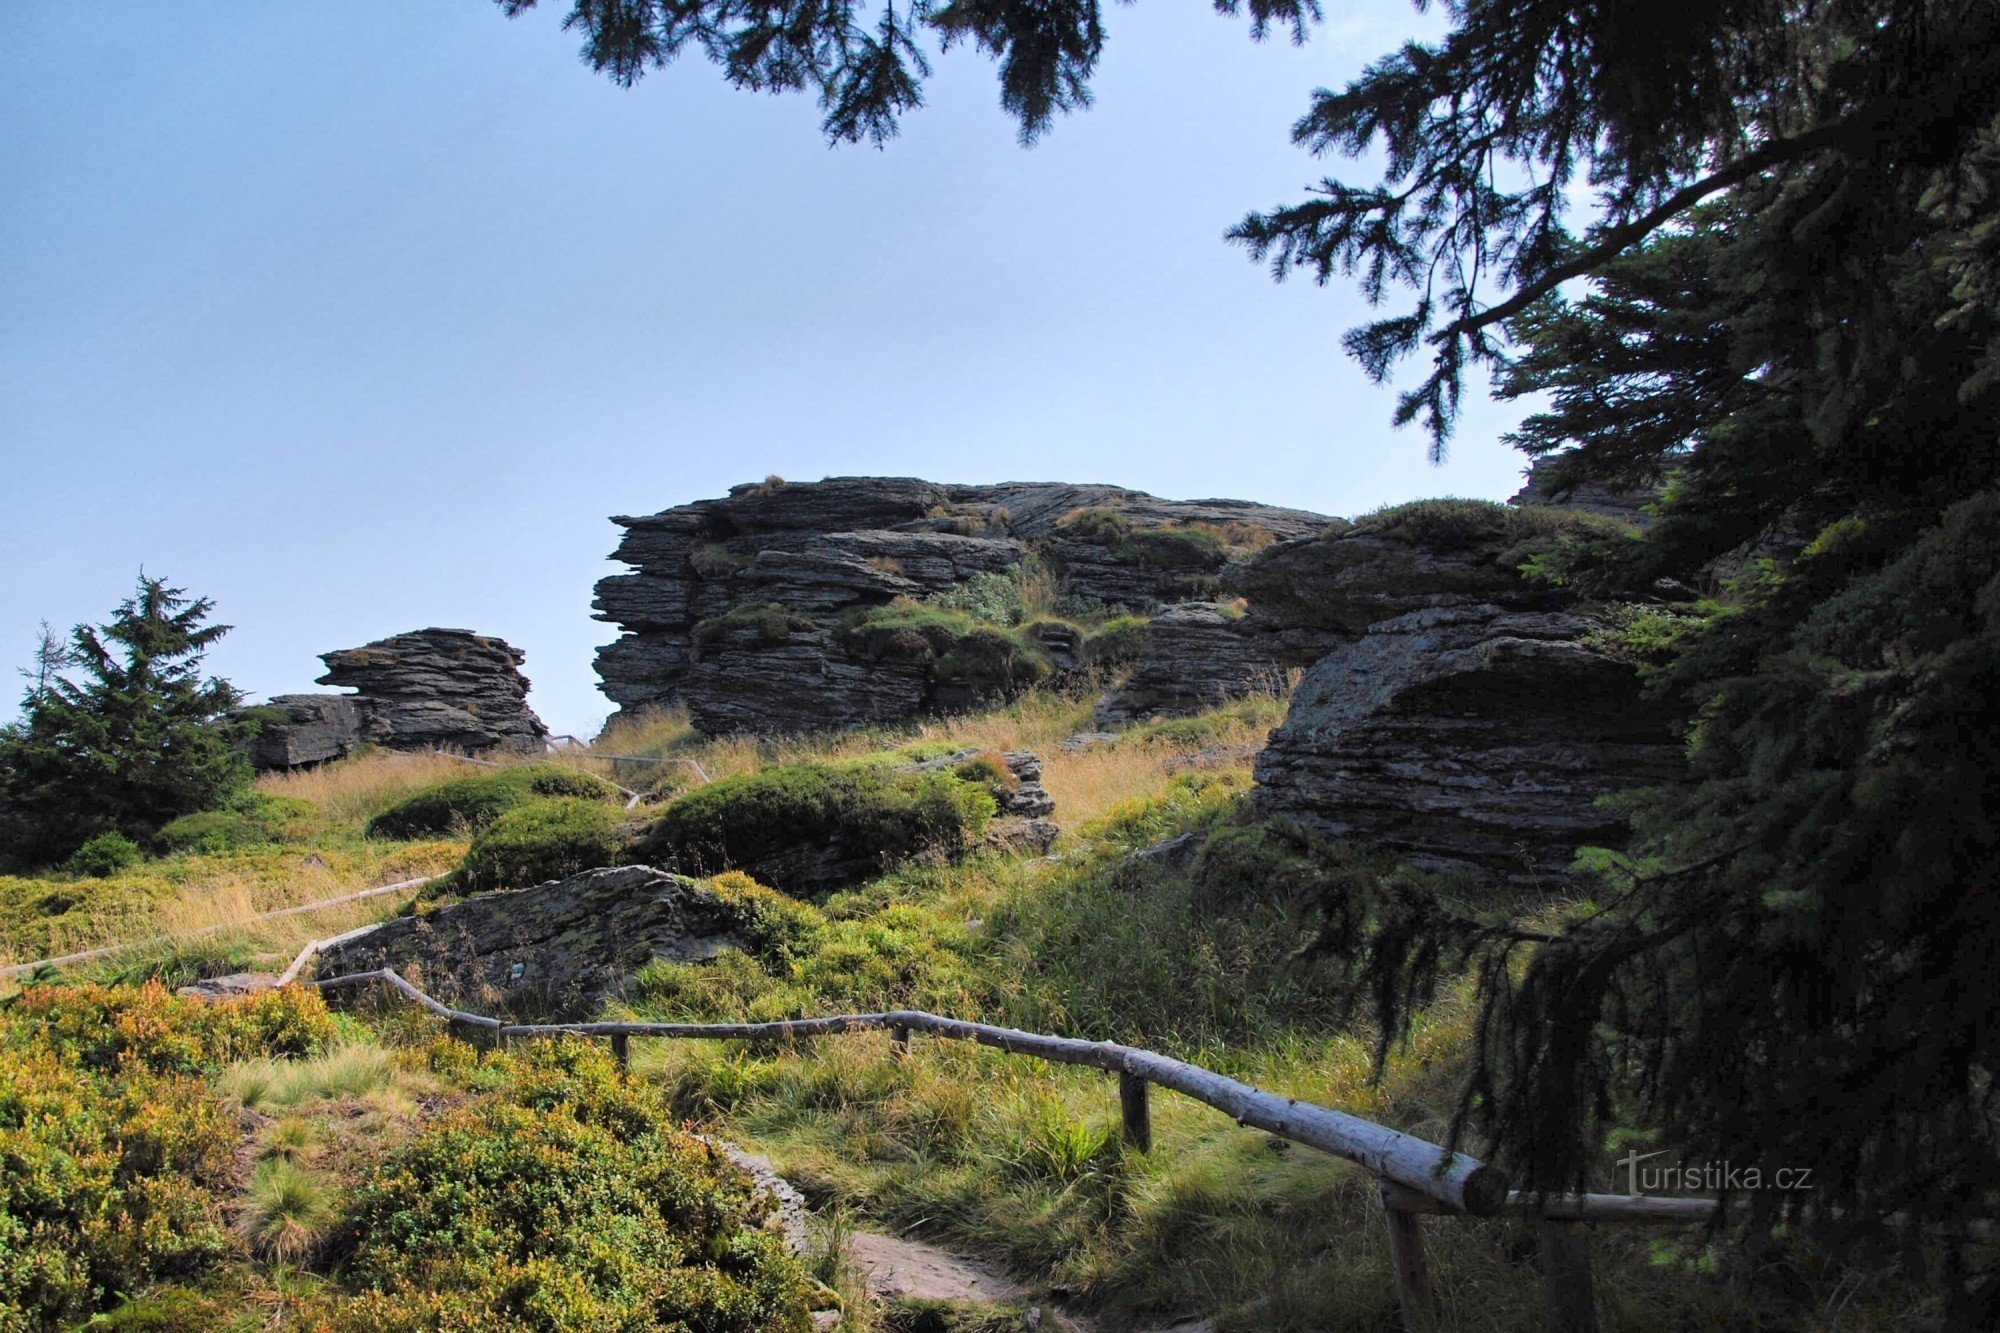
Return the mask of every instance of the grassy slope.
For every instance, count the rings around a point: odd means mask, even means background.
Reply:
[[[1088,702],[1037,694],[992,714],[888,732],[791,741],[703,741],[672,715],[612,730],[597,752],[693,759],[713,778],[775,762],[846,757],[913,740],[1039,752],[1066,831],[1055,860],[986,858],[955,866],[908,867],[823,904],[826,924],[809,947],[777,973],[738,957],[705,968],[653,967],[638,980],[627,1010],[661,1018],[773,1017],[900,1004],[1165,1050],[1282,1091],[1438,1138],[1446,1131],[1456,1058],[1473,1018],[1462,1000],[1442,1005],[1373,1080],[1368,1034],[1343,1026],[1307,964],[1288,961],[1312,936],[1310,910],[1250,883],[1225,883],[1129,856],[1134,849],[1229,815],[1247,784],[1248,756],[1280,713],[1270,700],[1130,732],[1117,744],[1066,753],[1056,742],[1088,726]],[[1115,1087],[1106,1076],[925,1040],[903,1066],[891,1064],[881,1037],[855,1036],[780,1053],[715,1043],[640,1043],[636,1062],[692,1120],[770,1153],[827,1211],[940,1238],[1103,1309],[1112,1325],[1170,1312],[1219,1313],[1236,1328],[1382,1327],[1393,1301],[1379,1214],[1365,1173],[1237,1126],[1207,1108],[1155,1092],[1155,1151],[1142,1159],[1118,1148]],[[261,909],[452,864],[463,843],[369,844],[358,836],[367,816],[412,788],[465,772],[446,760],[382,755],[259,784],[268,793],[312,800],[323,822],[309,842],[223,857],[178,857],[108,882],[66,942],[128,937],[237,900]],[[1697,1237],[1602,1227],[1593,1239],[1609,1328],[1811,1326],[1831,1280],[1788,1256],[1789,1299],[1752,1298],[1712,1280]],[[1530,1233],[1508,1223],[1427,1223],[1448,1328],[1535,1327],[1540,1318]],[[619,763],[581,755],[574,762],[664,797],[695,779],[687,765]],[[352,920],[334,913],[292,919],[257,939],[225,934],[236,951],[277,954]],[[1845,1327],[1895,1326],[1894,1294],[1865,1287],[1848,1297]],[[0,925],[25,944],[38,924],[19,904],[52,882],[0,885]],[[397,1013],[373,1040],[413,1040],[417,1020]],[[150,886],[142,908],[110,907],[126,886]],[[246,890],[235,882],[252,865],[265,877]],[[387,899],[353,918],[395,910]]]

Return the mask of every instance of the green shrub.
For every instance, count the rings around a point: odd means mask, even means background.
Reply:
[[[981,620],[1000,625],[1015,625],[1025,619],[1028,612],[1020,571],[1002,571],[977,574],[946,589],[930,599],[932,605],[965,612]]]
[[[514,766],[425,787],[374,815],[365,828],[369,837],[408,839],[443,836],[462,831],[478,832],[506,812],[542,797],[572,797],[608,800],[619,795],[614,785],[578,769],[549,762]]]
[[[137,843],[125,835],[115,831],[101,834],[88,840],[65,861],[65,870],[74,875],[101,878],[107,878],[135,865],[144,859],[144,853]]]
[[[614,809],[604,803],[571,797],[533,801],[506,811],[475,836],[455,876],[455,887],[467,892],[520,887],[568,877],[581,871],[619,863],[623,840],[614,823]]]
[[[564,1038],[504,1060],[510,1077],[502,1088],[431,1122],[417,1139],[385,1161],[357,1191],[352,1272],[368,1289],[334,1308],[335,1328],[369,1331],[446,1328],[703,1330],[707,1333],[801,1333],[809,1328],[808,1279],[779,1236],[761,1226],[771,1207],[716,1149],[677,1128],[657,1090],[619,1076],[608,1055],[595,1044]]]
[[[155,839],[165,853],[221,854],[279,842],[298,841],[310,836],[320,811],[311,801],[252,793],[224,808],[182,816],[162,827]]]
[[[990,626],[977,626],[958,639],[932,669],[937,678],[967,684],[982,692],[1009,692],[1025,689],[1046,679],[1053,671],[1045,650],[1017,632]]]
[[[240,1130],[202,1077],[236,1056],[272,1049],[303,1054],[329,1039],[333,1024],[317,994],[297,987],[213,1004],[175,997],[157,986],[32,988],[0,1014],[0,1328],[73,1327],[116,1298],[166,1276],[195,1273],[229,1252],[218,1193],[229,1186]]]
[[[704,888],[731,908],[752,954],[765,963],[781,968],[809,953],[822,936],[827,922],[819,910],[766,886],[740,871],[727,871],[708,879]]]
[[[738,607],[726,613],[700,621],[693,628],[691,637],[697,657],[706,649],[723,645],[752,648],[772,647],[786,642],[794,631],[809,627],[809,621],[788,611],[777,603]]]
[[[689,554],[688,563],[697,574],[707,578],[723,578],[738,571],[750,562],[749,557],[732,551],[720,543],[703,543],[695,546]]]
[[[1128,664],[1138,659],[1142,652],[1149,621],[1148,617],[1127,615],[1109,620],[1089,635],[1083,643],[1083,656],[1086,663],[1095,666],[1111,666]]]
[[[1073,511],[1058,523],[1056,532],[1069,539],[1097,544],[1125,559],[1163,570],[1215,571],[1230,558],[1231,534],[1209,523],[1193,523],[1140,527],[1115,510],[1096,508]],[[1269,538],[1262,530],[1233,524],[1245,539],[1245,545],[1267,545]]]
[[[1173,570],[1215,570],[1228,561],[1229,547],[1221,532],[1207,525],[1189,524],[1149,528],[1134,529],[1122,544],[1121,553],[1152,567]]]
[[[790,868],[771,869],[774,859],[808,847],[835,847],[844,860],[886,865],[934,847],[962,847],[997,810],[989,791],[946,772],[894,771],[877,764],[788,764],[714,782],[675,800],[644,832],[633,851],[637,860],[671,865],[685,873],[701,875],[742,868],[789,892],[806,887]]]
[[[157,841],[166,853],[220,854],[270,842],[270,834],[240,810],[224,809],[186,815],[167,824],[158,832]]]
[[[933,678],[967,684],[980,691],[1010,691],[1030,686],[1047,678],[1053,670],[1045,650],[1022,631],[984,622],[964,610],[899,597],[889,604],[850,614],[843,622],[840,639],[850,650],[870,659],[926,665]]]
[[[968,612],[899,597],[888,604],[850,613],[844,618],[840,632],[841,643],[851,650],[870,659],[933,665],[979,624]]]
[[[1446,498],[1410,502],[1376,511],[1355,521],[1354,529],[1430,550],[1464,552],[1508,570],[1521,570],[1525,565],[1551,583],[1561,581],[1560,561],[1552,559],[1567,548],[1635,535],[1632,527],[1610,516],[1568,506],[1516,506],[1481,500]]]
[[[989,750],[974,755],[955,765],[952,770],[961,780],[982,784],[999,800],[1020,790],[1020,782],[1006,762],[1005,755]]]

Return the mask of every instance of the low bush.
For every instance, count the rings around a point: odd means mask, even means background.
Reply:
[[[707,880],[705,888],[732,909],[752,955],[771,967],[784,968],[811,951],[823,935],[826,924],[824,916],[813,907],[757,882],[754,878],[739,871],[726,871]]]
[[[167,853],[222,854],[280,842],[299,841],[309,836],[320,812],[311,802],[297,798],[251,794],[227,807],[183,816],[163,826],[155,837],[161,850]]]
[[[1410,502],[1388,507],[1357,519],[1352,528],[1429,550],[1466,552],[1507,570],[1542,567],[1565,548],[1632,536],[1632,527],[1610,516],[1567,506],[1517,506],[1482,500],[1444,498]]]
[[[602,802],[570,797],[535,801],[509,809],[476,835],[454,878],[454,888],[469,892],[521,887],[567,877],[585,870],[619,863],[624,839],[614,822],[614,808]]]
[[[93,837],[72,853],[63,866],[72,875],[95,878],[107,878],[135,865],[144,859],[144,852],[135,841],[122,833],[113,831]]]
[[[900,772],[877,763],[783,765],[714,782],[677,799],[644,831],[633,850],[635,860],[670,865],[688,874],[707,875],[730,869],[748,869],[786,892],[806,887],[770,864],[801,847],[836,847],[842,859],[886,866],[932,848],[957,849],[977,833],[998,809],[987,789],[948,772]]]
[[[871,659],[924,665],[933,678],[968,685],[983,693],[1016,691],[1043,681],[1053,672],[1046,650],[1023,630],[984,621],[966,611],[900,597],[889,604],[848,615],[841,628],[841,641],[853,652]]]
[[[704,650],[724,646],[756,649],[775,646],[786,642],[795,631],[807,627],[810,622],[775,603],[738,607],[723,614],[700,621],[693,627],[691,638],[697,658]]]
[[[370,819],[365,830],[369,837],[410,839],[480,831],[508,811],[543,797],[570,797],[609,800],[619,795],[613,785],[582,770],[551,763],[530,763],[432,785],[399,800]]]
[[[230,1249],[219,1194],[229,1186],[239,1130],[202,1078],[236,1056],[271,1049],[304,1055],[330,1039],[333,1024],[317,994],[295,987],[215,1004],[175,997],[156,984],[135,988],[30,988],[0,1018],[0,1328],[72,1327],[126,1293],[164,1277],[195,1273],[224,1256]]]
[[[1135,526],[1125,515],[1111,509],[1091,508],[1074,511],[1058,522],[1056,533],[1069,539],[1098,545],[1125,559],[1162,570],[1215,572],[1230,559],[1233,546],[1252,550],[1270,543],[1269,534],[1245,524],[1233,524],[1226,528],[1203,522]]]
[[[1045,651],[1019,632],[992,626],[977,626],[954,642],[950,650],[937,660],[932,670],[938,679],[968,684],[983,693],[1019,691],[1046,680],[1053,670]]]
[[[1087,665],[1102,667],[1125,665],[1138,660],[1143,650],[1149,619],[1143,616],[1129,615],[1112,618],[1089,634],[1083,645],[1083,656]]]
[[[779,1235],[761,1226],[772,1205],[714,1148],[674,1126],[667,1106],[650,1086],[621,1078],[605,1051],[578,1039],[536,1044],[520,1056],[488,1058],[507,1065],[504,1087],[431,1122],[417,1139],[388,1159],[357,1192],[352,1273],[366,1289],[331,1310],[333,1327],[371,1332],[446,1328],[703,1330],[707,1333],[800,1333],[811,1328],[808,1278]]]

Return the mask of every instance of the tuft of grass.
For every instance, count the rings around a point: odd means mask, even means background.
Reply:
[[[257,1110],[298,1108],[314,1101],[346,1097],[367,1098],[390,1090],[398,1075],[392,1056],[378,1046],[351,1042],[304,1060],[253,1059],[231,1066],[222,1072],[218,1081],[221,1090],[247,1108]]]
[[[261,1145],[262,1156],[298,1163],[309,1157],[320,1142],[320,1134],[311,1121],[298,1116],[288,1116],[274,1123],[264,1135]]]
[[[295,1261],[322,1246],[337,1219],[334,1188],[326,1179],[287,1160],[273,1159],[258,1166],[242,1201],[239,1226],[258,1252],[282,1261]]]

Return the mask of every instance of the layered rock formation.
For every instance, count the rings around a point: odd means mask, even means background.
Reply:
[[[1323,831],[1419,866],[1526,885],[1557,879],[1579,845],[1618,845],[1625,838],[1622,822],[1593,805],[1604,794],[1666,780],[1680,760],[1669,715],[1642,694],[1636,671],[1591,643],[1603,623],[1573,612],[1509,611],[1494,603],[1413,611],[1379,624],[1308,671],[1255,767],[1261,803]]]
[[[1616,654],[1606,618],[1556,587],[1532,582],[1517,572],[1523,561],[1576,529],[1604,523],[1595,515],[1444,500],[1403,507],[1336,533],[1272,547],[1231,581],[1250,602],[1247,629],[1293,647],[1326,646],[1292,697],[1287,719],[1257,758],[1258,799],[1264,807],[1417,865],[1522,885],[1560,877],[1579,844],[1619,844],[1623,826],[1592,804],[1603,794],[1662,781],[1677,769],[1680,751],[1671,716],[1643,694],[1635,668]]]
[[[275,696],[257,710],[261,725],[249,748],[252,766],[261,771],[281,770],[311,765],[346,756],[360,742],[363,718],[359,703],[353,696],[300,694]]]
[[[534,752],[543,749],[549,733],[524,700],[530,684],[518,669],[525,657],[503,640],[465,630],[429,628],[322,655],[328,670],[319,683],[354,688],[355,694],[277,696],[257,711],[261,729],[252,746],[252,763],[263,769],[294,767],[344,756],[362,741],[401,751],[447,748],[474,752],[497,749]]]
[[[878,723],[979,702],[984,681],[940,675],[934,664],[860,652],[841,632],[844,617],[901,599],[931,600],[981,576],[1015,573],[1032,554],[1056,575],[1077,605],[1146,610],[1213,591],[1222,572],[1261,545],[1317,532],[1329,520],[1299,511],[1225,500],[1174,502],[1111,486],[1045,484],[945,485],[907,478],[835,478],[813,483],[767,482],[644,517],[617,518],[626,534],[613,557],[634,570],[599,581],[595,605],[599,618],[621,626],[625,636],[599,651],[597,663],[605,694],[625,709],[679,703],[706,732],[783,732]],[[1076,657],[1074,640],[1044,645],[1053,664]]]
[[[524,1014],[579,1015],[592,1013],[634,970],[656,959],[694,963],[746,946],[740,910],[696,881],[644,865],[592,870],[531,888],[481,895],[418,915],[391,919],[376,930],[327,949],[318,960],[321,976],[342,975],[387,967],[420,978],[424,990],[443,1001],[470,1009]]]
[[[1149,622],[1140,656],[1125,679],[1106,693],[1096,706],[1093,719],[1098,727],[1115,727],[1154,717],[1194,714],[1258,691],[1279,692],[1285,679],[1286,664],[1265,636],[1245,632],[1242,613],[1209,601],[1168,607]]]
[[[1615,489],[1593,481],[1568,479],[1564,458],[1559,455],[1540,459],[1529,468],[1523,488],[1507,501],[1510,505],[1567,506],[1601,514],[1638,527],[1646,527],[1653,519],[1645,509],[1660,498],[1663,489],[1658,485],[1634,489]]]

